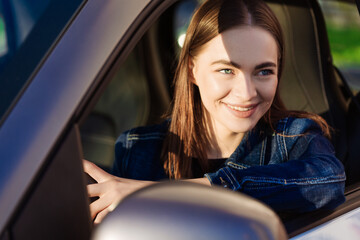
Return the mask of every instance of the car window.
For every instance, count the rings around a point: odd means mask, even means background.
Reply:
[[[5,113],[25,86],[31,75],[35,72],[37,67],[45,57],[47,52],[51,51],[51,47],[63,29],[80,6],[83,0],[66,1],[54,0],[16,0],[12,1],[0,1],[0,122],[2,122]]]
[[[199,6],[202,1],[198,0],[185,0],[187,1],[183,1],[176,7],[174,15],[174,38],[176,39],[177,45],[176,44],[178,53],[179,52],[183,45],[185,38],[187,29],[195,9]]]
[[[1,13],[0,15],[0,58],[6,54],[7,52],[7,41],[5,27],[3,17]],[[0,10],[1,12],[1,8]]]
[[[122,132],[138,126],[150,125],[162,121],[170,106],[170,92],[168,87],[171,83],[173,78],[173,71],[169,71],[175,64],[177,59],[176,55],[180,49],[179,38],[185,33],[190,19],[194,10],[200,1],[192,0],[186,0],[175,4],[163,14],[158,19],[143,36],[124,62],[115,63],[112,72],[105,81],[109,83],[99,98],[91,109],[90,113],[82,123],[80,127],[81,136],[84,158],[92,161],[106,170],[110,170],[114,159],[114,145],[117,138]]]
[[[349,86],[355,95],[360,89],[360,45],[358,44],[360,41],[360,19],[358,10],[355,3],[327,0],[322,0],[320,3],[325,19],[332,56],[334,64],[342,73]]]
[[[81,136],[84,154],[84,158],[96,163],[97,164],[108,170],[112,165],[114,153],[114,145],[116,138],[120,133],[133,127],[146,124],[149,113],[150,98],[147,80],[142,62],[136,48],[129,56],[125,62],[115,72],[110,78],[110,82],[102,95],[94,107],[91,113],[81,127]]]
[[[110,170],[114,159],[114,145],[117,137],[126,130],[139,126],[149,125],[163,120],[163,117],[169,108],[170,102],[170,98],[169,87],[171,84],[173,76],[172,70],[168,77],[166,71],[175,65],[177,58],[177,54],[181,48],[181,39],[184,38],[190,19],[195,9],[201,1],[193,0],[186,0],[175,4],[159,17],[159,18],[144,35],[123,63],[114,64],[113,72],[109,78],[109,84],[95,104],[90,113],[80,126],[81,136],[84,158],[92,161],[106,170]],[[162,59],[164,56],[166,60]]]

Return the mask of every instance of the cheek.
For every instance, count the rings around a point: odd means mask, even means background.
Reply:
[[[277,88],[278,81],[277,80],[277,79],[273,79],[265,84],[260,84],[259,92],[262,97],[264,101],[268,102],[272,102],[274,98]]]
[[[227,94],[230,90],[228,89],[231,89],[225,81],[220,81],[222,80],[217,78],[213,75],[215,74],[208,74],[198,75],[197,78],[197,84],[201,95],[203,99],[204,102],[205,98],[209,99],[216,100],[220,99],[227,95]]]

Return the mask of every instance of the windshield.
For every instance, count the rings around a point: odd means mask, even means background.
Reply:
[[[39,64],[54,43],[61,32],[84,0],[60,1],[62,0],[0,0],[0,123],[4,119],[4,115],[24,87]]]

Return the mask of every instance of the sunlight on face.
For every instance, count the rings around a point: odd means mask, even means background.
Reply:
[[[278,80],[277,76],[278,66],[278,50],[275,40],[270,33],[258,27],[247,26],[241,27],[233,28],[222,33],[205,44],[196,56],[192,60],[193,67],[192,72],[194,77],[193,82],[198,86],[203,104],[210,115],[215,134],[242,134],[252,129],[271,106],[276,91]]]

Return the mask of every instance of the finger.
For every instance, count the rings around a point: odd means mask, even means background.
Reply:
[[[94,219],[96,216],[98,214],[106,208],[110,206],[111,205],[111,201],[108,200],[105,195],[105,197],[101,197],[97,200],[90,204],[89,208],[90,208],[91,219]]]
[[[95,179],[98,183],[103,182],[107,180],[112,177],[112,175],[106,172],[97,166],[93,163],[86,160],[83,160],[83,162],[84,172],[88,173],[91,177]]]
[[[87,190],[89,198],[90,197],[100,196],[104,194],[106,192],[106,188],[104,188],[104,184],[102,183],[98,184],[91,184],[87,185]]]
[[[94,224],[99,224],[104,218],[107,214],[111,212],[109,207],[105,209],[98,213],[94,221]]]

